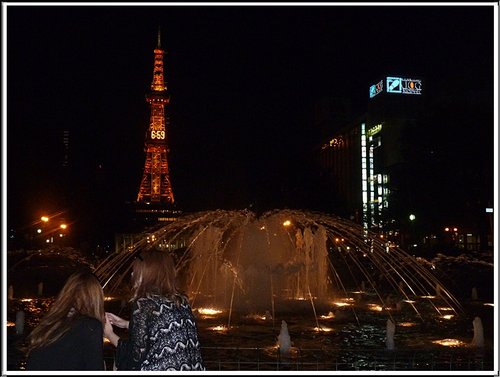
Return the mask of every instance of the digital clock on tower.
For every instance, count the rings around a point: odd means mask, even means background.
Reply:
[[[152,130],[151,133],[151,139],[154,140],[164,140],[165,138],[165,131],[163,130],[156,130],[158,131]]]

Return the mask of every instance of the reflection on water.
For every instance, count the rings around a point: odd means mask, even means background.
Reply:
[[[457,339],[443,339],[439,340],[435,340],[431,342],[433,343],[448,347],[462,347],[466,345],[466,343]]]
[[[217,326],[209,327],[206,329],[214,331],[226,332],[230,329],[229,328],[223,325],[219,325]]]

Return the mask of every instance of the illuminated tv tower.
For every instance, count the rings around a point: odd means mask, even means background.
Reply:
[[[140,185],[136,201],[137,203],[152,204],[174,204],[174,197],[169,174],[169,167],[167,157],[168,150],[167,143],[167,130],[168,120],[165,114],[165,106],[169,104],[170,97],[167,93],[167,88],[164,77],[163,61],[164,51],[161,47],[160,30],[158,30],[158,36],[157,45],[154,51],[154,60],[153,79],[151,85],[151,89],[146,95],[146,100],[150,106],[150,120],[145,139],[145,148],[146,156],[142,179]]]

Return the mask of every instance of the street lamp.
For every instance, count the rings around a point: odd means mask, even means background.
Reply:
[[[69,227],[64,218],[59,217],[63,212],[58,213],[49,215],[44,215],[40,217],[40,227],[35,230],[39,235],[43,235],[47,244],[51,244],[54,243],[54,238],[57,233],[60,239],[67,236],[68,228]]]

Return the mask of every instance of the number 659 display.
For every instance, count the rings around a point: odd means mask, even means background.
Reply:
[[[165,139],[165,131],[161,130],[157,131],[151,131],[151,139]]]

